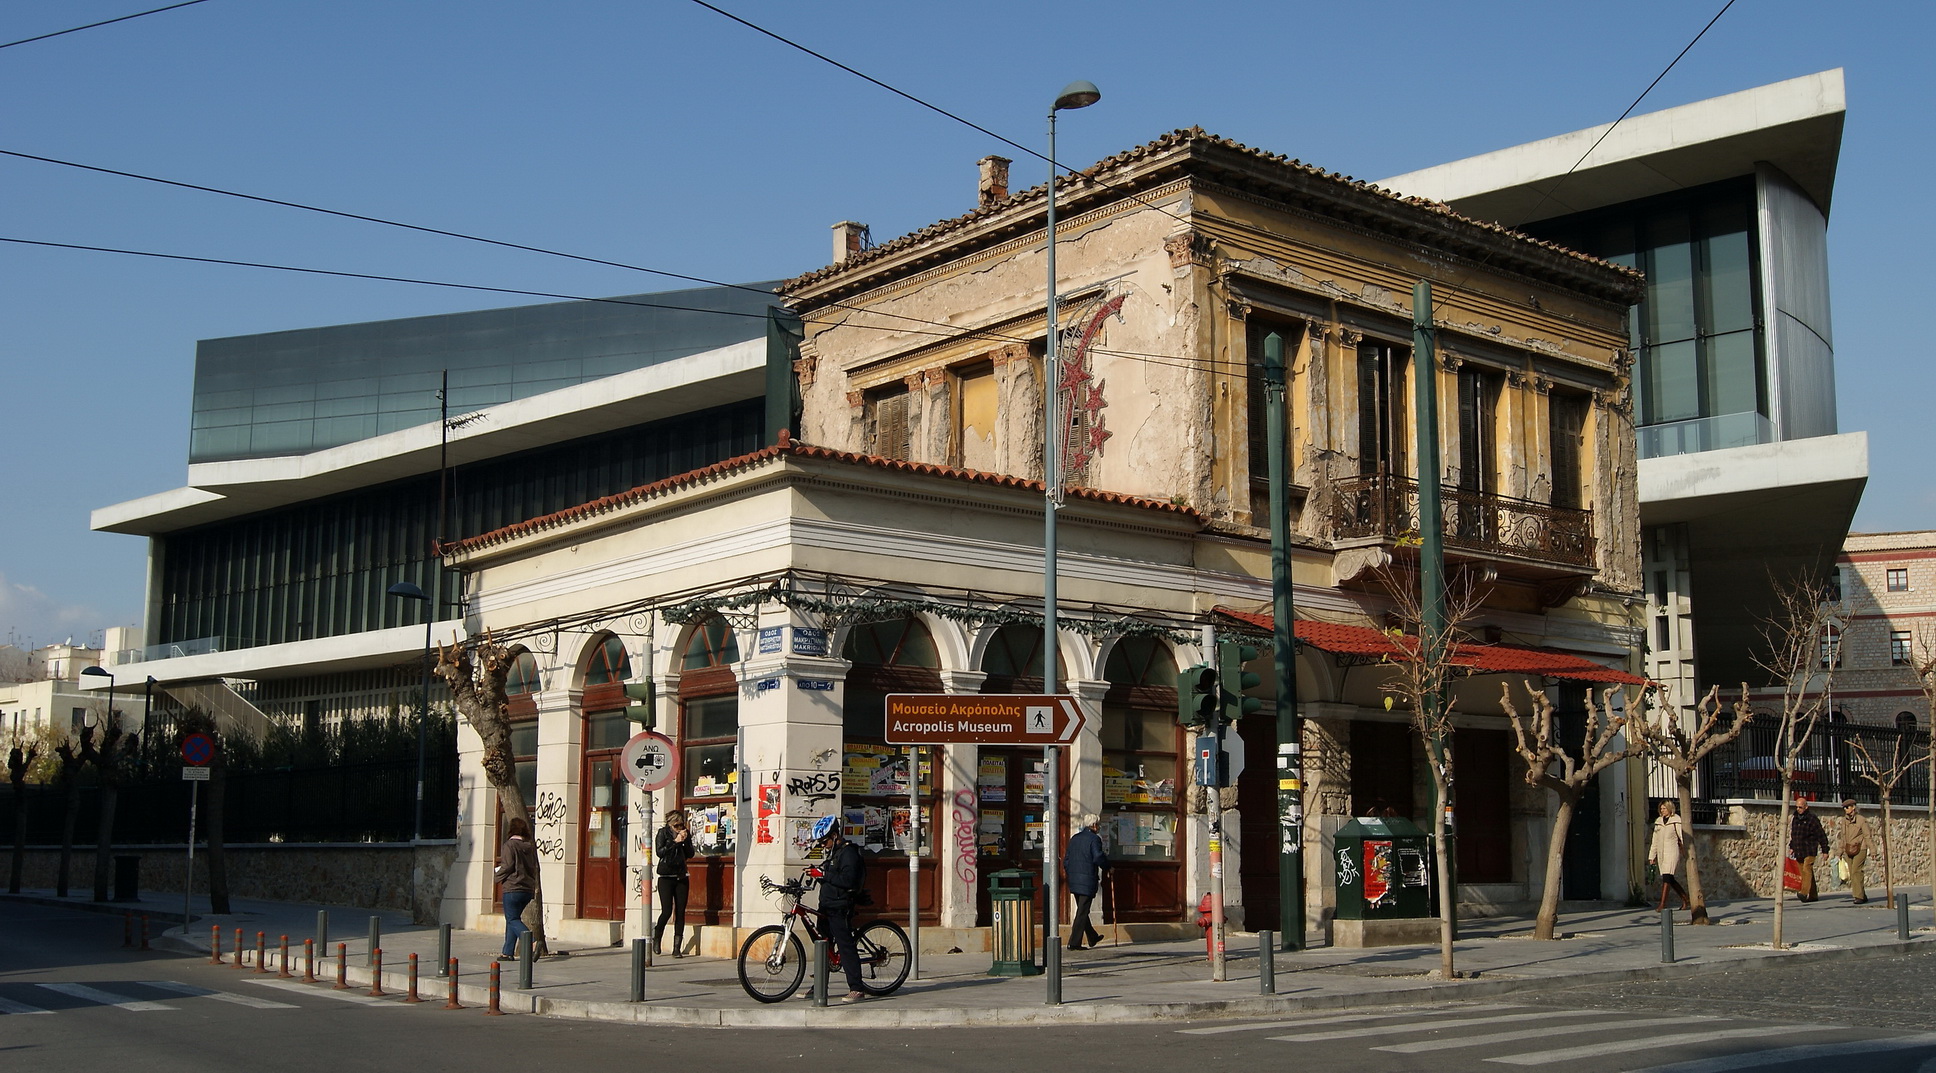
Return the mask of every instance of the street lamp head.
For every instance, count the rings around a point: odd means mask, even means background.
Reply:
[[[425,592],[415,583],[405,581],[393,584],[386,590],[388,595],[408,599],[428,602],[429,598]]]
[[[1077,80],[1066,86],[1055,100],[1053,107],[1053,111],[1081,109],[1096,103],[1101,97],[1100,91],[1092,82]]]
[[[111,682],[114,677],[112,673],[97,665],[84,668],[80,673],[85,676],[100,676],[109,678]]]

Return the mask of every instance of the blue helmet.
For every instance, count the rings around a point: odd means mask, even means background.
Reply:
[[[837,817],[829,815],[818,818],[814,823],[811,836],[814,841],[823,840],[837,829],[838,823]]]

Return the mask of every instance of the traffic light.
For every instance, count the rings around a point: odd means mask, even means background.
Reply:
[[[1180,725],[1190,727],[1214,724],[1220,709],[1217,670],[1207,665],[1198,664],[1179,672],[1177,679],[1178,707],[1177,720]]]
[[[633,701],[626,709],[625,714],[628,720],[639,725],[641,730],[651,730],[655,728],[655,714],[652,706],[653,692],[653,684],[649,681],[624,685],[624,693],[628,700]]]
[[[1226,641],[1218,643],[1217,654],[1218,664],[1217,675],[1222,684],[1221,703],[1222,720],[1232,724],[1244,716],[1261,710],[1263,703],[1261,699],[1248,694],[1262,683],[1261,675],[1244,669],[1244,665],[1258,658],[1260,651],[1255,646],[1238,642]]]

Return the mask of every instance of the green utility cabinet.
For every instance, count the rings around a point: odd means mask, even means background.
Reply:
[[[1359,817],[1345,824],[1334,836],[1335,891],[1336,895],[1333,942],[1341,946],[1380,946],[1432,941],[1436,934],[1436,901],[1432,876],[1432,838],[1408,819]]]

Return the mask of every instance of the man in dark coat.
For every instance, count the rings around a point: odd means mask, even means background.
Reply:
[[[1103,937],[1090,922],[1091,905],[1101,886],[1102,875],[1109,869],[1110,864],[1098,833],[1101,817],[1094,813],[1086,813],[1079,818],[1080,828],[1068,841],[1063,864],[1067,889],[1077,902],[1068,949],[1073,951],[1095,946]]]
[[[861,1001],[867,997],[861,986],[862,974],[853,925],[853,912],[858,894],[864,882],[865,863],[858,846],[844,838],[836,817],[828,816],[817,820],[814,831],[824,851],[818,906],[826,934],[838,953],[849,990],[843,1001],[849,1003]]]
[[[1795,811],[1792,817],[1788,846],[1789,856],[1799,862],[1800,888],[1796,897],[1803,902],[1813,902],[1817,896],[1814,870],[1816,857],[1827,853],[1830,847],[1822,824],[1809,810],[1809,797],[1798,794],[1795,799]]]

